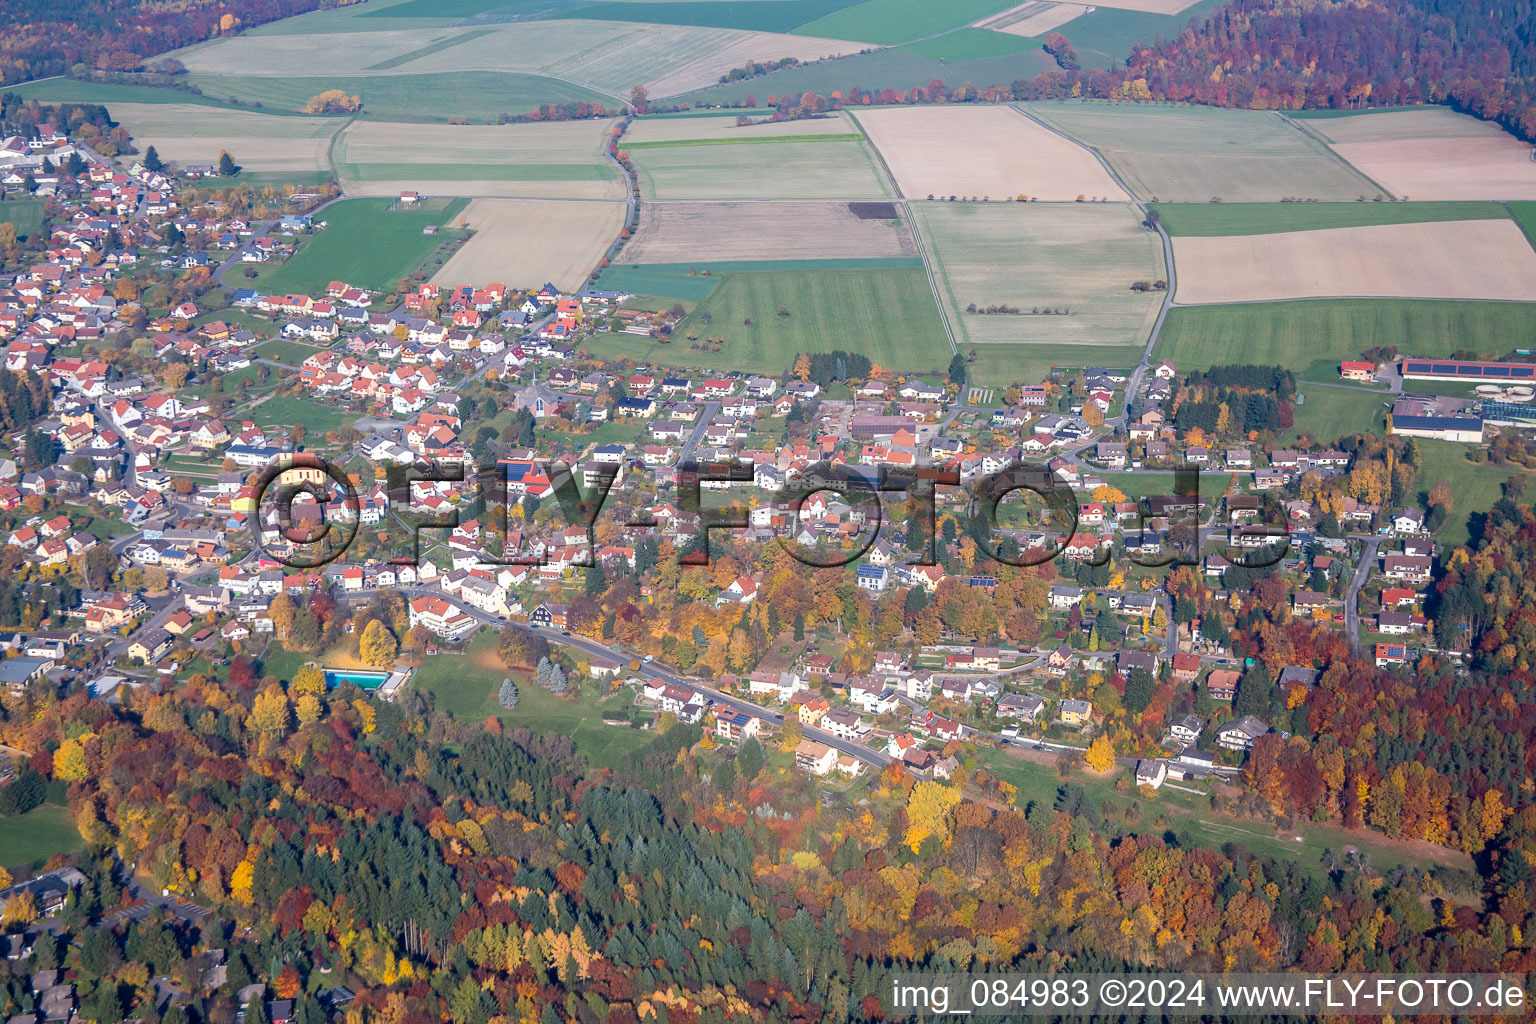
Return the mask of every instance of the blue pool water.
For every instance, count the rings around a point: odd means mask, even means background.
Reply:
[[[362,689],[370,691],[378,689],[389,677],[389,673],[381,671],[374,672],[368,671],[342,670],[335,670],[327,669],[324,674],[327,688],[334,688],[343,683],[349,683]]]

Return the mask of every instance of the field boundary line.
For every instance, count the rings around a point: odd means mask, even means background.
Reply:
[[[900,185],[877,144],[873,142],[855,112],[849,111],[849,117],[859,130],[869,151],[873,154],[879,170],[884,174],[893,191],[896,204],[903,215],[913,236],[918,255],[921,259],[949,346],[952,354],[959,354],[955,325],[951,321],[945,295],[941,292],[937,276],[934,258],[930,257],[918,220],[913,213]]]
[[[1136,394],[1151,358],[1168,313],[1172,307],[1177,284],[1173,245],[1159,218],[1153,218],[1146,201],[1131,189],[1097,148],[1071,136],[1040,118],[1018,104],[1007,105],[1021,116],[1087,150],[1098,160],[1113,181],[1123,189],[1143,216],[1143,223],[1150,219],[1163,245],[1167,279],[1162,302],[1145,344],[1142,359],[1134,371],[1126,389],[1127,396]],[[1128,411],[1128,406],[1117,419],[1124,420]]]
[[[1332,143],[1311,126],[1300,123],[1307,119],[1294,119],[1277,110],[1273,112],[1283,122],[1304,136],[1307,140],[1320,146],[1326,155],[1378,189],[1381,193],[1396,201],[1401,198],[1332,149]]]
[[[341,173],[336,160],[336,147],[342,135],[359,119],[354,115],[333,132],[328,143],[326,155],[326,161],[331,175],[336,182],[337,186],[345,190]]]

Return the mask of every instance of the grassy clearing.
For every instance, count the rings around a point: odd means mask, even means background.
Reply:
[[[632,702],[633,694],[627,690],[606,698],[608,682],[584,681],[580,698],[571,701],[545,691],[525,673],[507,671],[495,658],[495,633],[488,630],[475,638],[463,654],[440,654],[423,662],[410,684],[433,695],[434,703],[461,721],[481,721],[494,715],[509,729],[523,724],[538,733],[557,733],[569,737],[596,767],[620,768],[654,737],[653,733],[604,725],[602,717],[621,717]],[[519,686],[519,703],[515,709],[502,709],[496,699],[502,679],[512,677]]]
[[[349,426],[356,418],[356,415],[336,407],[305,399],[289,397],[278,397],[263,403],[254,410],[260,424],[266,426],[290,426],[303,423],[311,438],[317,438],[327,432]]]
[[[802,25],[793,31],[798,34],[890,45],[921,39],[955,29],[1014,6],[1005,0],[947,0],[943,3],[934,3],[930,0],[866,0],[860,3]]]
[[[1376,346],[1395,346],[1404,354],[1445,357],[1461,347],[1488,354],[1508,352],[1516,340],[1536,334],[1536,304],[1521,303],[1386,299],[1327,299],[1176,308],[1170,311],[1153,355],[1175,361],[1182,371],[1251,360],[1257,352],[1268,362],[1300,367],[1320,358],[1334,361],[1358,358],[1363,351]]]
[[[448,224],[466,205],[466,200],[454,200],[445,209],[433,211],[390,211],[391,199],[369,198],[344,201],[328,207],[322,215],[327,225],[303,245],[302,249],[282,265],[260,271],[253,285],[267,292],[321,293],[330,281],[340,279],[360,287],[382,290],[392,289],[399,279],[415,271],[439,247],[444,237],[423,234],[424,227]]]
[[[1441,480],[1447,481],[1452,488],[1455,502],[1453,510],[1436,537],[1443,543],[1453,545],[1466,544],[1469,539],[1469,518],[1471,514],[1487,511],[1502,495],[1502,484],[1512,477],[1522,477],[1529,487],[1534,475],[1513,465],[1497,466],[1487,462],[1474,462],[1467,457],[1474,449],[1469,446],[1455,442],[1417,439],[1422,458],[1418,486],[1425,495]]]
[[[1016,366],[1015,372],[1037,375],[1054,364],[1094,365],[1111,356],[1101,350],[1124,348],[1134,365],[1162,300],[1161,292],[1132,292],[1131,283],[1165,278],[1162,250],[1156,234],[1141,227],[1135,209],[1126,205],[919,203],[912,206],[916,226],[927,243],[962,351],[1002,344],[1039,350],[1026,366]],[[991,314],[966,312],[971,305],[983,308],[999,304],[1019,308],[1020,314]],[[1044,314],[1046,309],[1067,309],[1067,315]]]
[[[836,134],[812,134],[757,136],[744,136],[729,138],[698,138],[628,143],[623,146],[628,150],[639,150],[678,147],[777,143],[828,142],[862,142],[863,136],[857,133],[840,133]]]
[[[1272,113],[1170,105],[1061,102],[1026,104],[1023,109],[1099,151],[1139,198],[1196,203],[1217,199],[1236,202],[1275,202],[1289,198],[1349,201],[1378,194],[1382,190],[1327,149],[1321,142]]]
[[[46,803],[20,816],[0,819],[0,864],[13,869],[22,868],[21,872],[12,871],[19,878],[24,878],[54,854],[65,853],[80,849],[83,844],[67,808],[54,804]]]
[[[1511,212],[1501,204],[1489,202],[1403,202],[1357,203],[1290,203],[1156,204],[1155,209],[1165,230],[1172,236],[1209,236],[1252,235],[1311,230],[1392,224],[1469,220],[1505,219]]]
[[[588,345],[598,352],[665,361],[674,364],[778,374],[790,368],[797,353],[844,349],[867,354],[876,365],[901,367],[904,372],[940,371],[951,357],[924,273],[917,269],[788,270],[722,274],[717,285],[679,326],[666,346],[642,337],[621,334],[601,335]],[[725,338],[720,352],[691,349],[690,333],[701,339]]]

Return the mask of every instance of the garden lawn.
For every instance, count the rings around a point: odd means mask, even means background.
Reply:
[[[251,351],[258,357],[297,367],[306,359],[317,352],[322,351],[321,347],[283,339],[276,339],[262,343]]]
[[[0,222],[8,222],[12,224],[20,238],[25,239],[41,229],[44,212],[44,200],[32,198],[27,199],[10,199],[0,202]]]
[[[467,200],[454,200],[441,210],[390,211],[393,200],[386,198],[348,199],[327,207],[320,216],[327,225],[306,240],[300,251],[279,266],[259,273],[254,285],[266,292],[320,294],[331,280],[342,280],[355,286],[382,291],[393,290],[398,280],[416,271],[438,248],[444,237],[422,233],[426,227],[446,225],[465,207]]]

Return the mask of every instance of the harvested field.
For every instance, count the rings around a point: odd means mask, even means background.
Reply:
[[[566,290],[577,290],[624,226],[625,205],[621,202],[589,202],[480,198],[471,202],[462,215],[476,232],[448,261],[432,280],[445,285],[476,284],[498,281],[517,287],[535,287],[547,280]]]
[[[337,172],[349,195],[389,195],[410,188],[430,194],[567,198],[621,198],[624,190],[617,172],[602,154],[612,121],[599,121],[485,126],[401,124],[363,120],[354,122],[338,139],[334,150]]]
[[[895,194],[875,155],[863,141],[832,142],[790,142],[732,146],[671,147],[635,150],[631,155],[644,195],[651,199],[885,199]]]
[[[1047,0],[1027,0],[1027,2],[974,24],[976,28],[997,31],[1028,38],[1037,37],[1056,29],[1088,11],[1087,5],[1064,3],[1054,3]]]
[[[1082,196],[1122,202],[1130,200],[1090,151],[1005,107],[989,106],[895,107],[861,111],[855,116],[880,151],[906,198],[962,196],[1001,199],[1024,195],[1043,200],[1070,201]]]
[[[810,119],[759,123],[747,126],[737,126],[737,115],[658,118],[642,118],[634,120],[621,141],[621,147],[662,142],[707,141],[775,137],[780,136],[838,135],[858,132],[858,128],[844,113],[835,113],[828,116]]]
[[[1523,300],[1536,300],[1536,253],[1513,220],[1483,220],[1384,225],[1244,236],[1177,237],[1173,246],[1178,275],[1177,299],[1182,305],[1261,300],[1341,296]]]
[[[912,256],[917,252],[911,233],[892,208],[890,219],[864,219],[848,208],[851,204],[835,202],[672,202],[643,204],[635,237],[622,249],[622,261],[641,263],[691,262],[696,260],[817,259]]]
[[[1135,208],[1124,205],[1077,205],[917,203],[911,207],[931,259],[961,348],[999,344],[1036,347],[1043,368],[1056,363],[1075,364],[1077,346],[1094,349],[1093,360],[1109,365],[1134,365],[1162,300],[1162,293],[1131,291],[1133,281],[1154,281],[1166,277],[1158,235],[1142,227]],[[1014,306],[1019,313],[967,312],[971,307]],[[1122,345],[1118,361],[1109,349]]]
[[[1536,161],[1531,160],[1532,147],[1490,123],[1436,106],[1419,110],[1372,113],[1325,119],[1305,119],[1304,126],[1329,140],[1335,152],[1395,194],[1416,200],[1536,199]]]
[[[1099,151],[1138,198],[1172,202],[1277,202],[1284,199],[1353,200],[1376,195],[1381,190],[1314,138],[1274,113],[1185,106],[1063,102],[1025,104],[1029,113]]]
[[[235,111],[204,105],[165,103],[113,103],[110,114],[127,127],[142,151],[153,145],[161,159],[182,164],[217,164],[221,151],[227,150],[239,165],[251,172],[294,172],[311,173],[329,170],[327,152],[332,136],[346,123],[344,119],[283,116]]]

